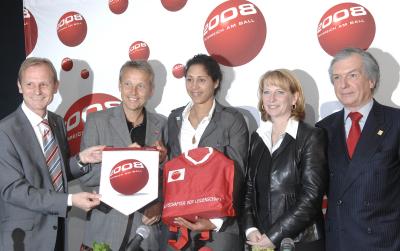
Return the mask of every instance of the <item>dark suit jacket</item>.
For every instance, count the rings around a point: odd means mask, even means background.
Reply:
[[[81,145],[82,150],[95,145],[105,145],[117,147],[126,147],[132,144],[131,139],[122,105],[120,106],[89,114],[86,123]],[[114,209],[110,208],[106,210],[98,210],[101,208],[96,208],[89,212],[90,216],[86,224],[84,240],[84,244],[91,247],[94,241],[107,243],[111,246],[112,250],[119,250],[123,240],[124,234],[126,231],[128,220],[127,216]],[[146,112],[146,131],[145,142],[146,146],[152,146],[156,140],[165,141],[166,118],[154,113]],[[95,164],[93,169],[87,174],[81,177],[80,180],[84,185],[89,187],[98,191],[100,182],[101,164]],[[141,243],[141,247],[145,250],[154,250],[158,249],[158,223],[151,226],[151,233],[149,237]],[[138,226],[142,225],[142,213],[135,212],[133,223],[129,238],[132,239]]]
[[[14,250],[13,246],[17,245],[25,250],[54,250],[58,225],[58,217],[67,217],[67,193],[60,193],[55,192],[50,177],[43,152],[30,123],[20,106],[18,109],[0,122],[0,230],[0,250]],[[67,181],[82,174],[74,158],[68,161],[69,154],[65,128],[63,118],[51,112],[47,112],[50,126],[55,137],[62,155],[62,166],[64,187],[67,192]]]
[[[327,131],[329,139],[328,150],[328,156],[330,175],[330,182],[328,196],[328,206],[326,220],[326,238],[327,250],[336,251],[371,250],[400,250],[400,110],[382,105],[375,101],[363,129],[352,159],[350,160],[347,152],[344,125],[344,110],[335,113],[318,122],[317,126],[323,128]]]
[[[235,170],[234,205],[238,215],[241,211],[243,200],[242,190],[244,186],[245,168],[247,159],[249,135],[247,126],[243,116],[236,109],[229,107],[225,107],[216,102],[215,109],[210,122],[204,132],[199,142],[199,147],[203,147],[208,146],[217,149],[235,162]],[[181,154],[180,140],[180,132],[182,124],[182,113],[185,107],[181,107],[172,111],[168,119],[168,143],[167,145],[170,159],[175,157]],[[239,234],[238,222],[234,219],[230,219],[225,221],[219,233],[224,232],[232,233],[236,235]],[[232,247],[226,248],[219,246],[217,250],[235,250],[235,243],[231,243]],[[236,242],[239,237],[233,237]],[[214,231],[214,238],[218,238]],[[229,244],[229,240],[225,241]]]

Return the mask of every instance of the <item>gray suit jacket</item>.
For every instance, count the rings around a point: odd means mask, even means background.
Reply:
[[[44,156],[31,124],[20,107],[0,122],[0,230],[0,250],[14,250],[15,246],[22,247],[26,250],[54,250],[58,225],[58,217],[67,217],[67,193],[60,193],[54,191]],[[62,118],[52,112],[48,112],[48,118],[50,126],[55,137],[62,155],[62,164],[64,187],[67,192],[67,181],[80,175],[80,170],[74,158],[70,159],[71,166],[68,162],[69,153],[64,122]]]
[[[249,134],[246,122],[242,114],[232,107],[225,107],[216,102],[215,109],[210,122],[204,132],[199,143],[199,147],[207,146],[212,147],[218,150],[234,161],[235,165],[234,196],[234,206],[238,217],[243,209],[243,193],[245,170],[247,159],[249,138]],[[242,247],[240,247],[239,228],[237,219],[233,218],[225,220],[219,232],[212,232],[213,243],[206,244],[215,250],[242,250]],[[174,158],[181,154],[180,140],[180,132],[182,125],[182,113],[185,107],[181,107],[172,111],[168,119],[168,149],[170,158]]]
[[[87,119],[81,145],[82,150],[95,145],[104,145],[116,147],[126,147],[132,143],[128,129],[125,115],[122,106],[118,106],[110,109],[90,114]],[[102,210],[94,209],[89,213],[85,231],[84,244],[92,247],[93,241],[110,243],[112,250],[119,250],[127,227],[128,217],[114,209]],[[156,140],[165,140],[165,133],[166,119],[157,114],[146,112],[146,133],[145,142],[146,146],[152,146]],[[80,178],[80,181],[86,186],[98,191],[100,179],[100,168],[93,167],[91,172]],[[142,247],[146,250],[158,250],[158,225],[152,227],[151,236],[142,243]],[[134,236],[137,227],[142,224],[141,221],[142,214],[135,212],[130,238]]]

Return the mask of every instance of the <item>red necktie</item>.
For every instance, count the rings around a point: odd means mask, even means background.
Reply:
[[[348,116],[349,116],[352,121],[352,123],[348,136],[347,140],[347,144],[348,152],[351,159],[356,147],[358,141],[361,133],[361,129],[359,123],[359,122],[363,115],[358,112],[350,112]]]
[[[62,176],[61,161],[60,152],[58,148],[57,141],[56,143],[55,138],[52,133],[49,125],[47,120],[45,118],[40,124],[43,140],[44,153],[47,165],[48,166],[50,175],[54,189],[58,192],[63,191],[63,183]]]

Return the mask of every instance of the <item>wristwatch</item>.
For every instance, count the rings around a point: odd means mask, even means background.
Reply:
[[[77,165],[78,163],[79,167],[84,167],[88,165],[88,163],[83,163],[80,158],[78,153],[76,156]]]

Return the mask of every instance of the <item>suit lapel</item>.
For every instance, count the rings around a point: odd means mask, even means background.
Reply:
[[[347,149],[346,138],[344,122],[344,109],[343,109],[339,112],[338,112],[332,124],[331,124],[333,133],[331,138],[330,139],[333,143],[332,142],[333,147],[330,147],[330,151],[332,151],[332,156],[336,156],[340,157],[343,161],[347,163],[349,161],[349,157]]]
[[[168,125],[171,125],[171,129],[169,126],[168,129],[168,141],[171,142],[167,145],[172,146],[174,147],[170,149],[171,153],[170,154],[174,157],[178,155],[182,152],[179,140],[179,134],[181,130],[183,117],[182,118],[182,113],[185,107],[180,108],[172,112],[170,120],[172,122]]]
[[[218,124],[220,123],[222,107],[216,100],[215,103],[216,101],[214,113],[201,138],[199,142],[199,146],[201,145],[204,140],[205,139],[212,133],[214,132],[217,127]]]
[[[148,146],[154,145],[155,141],[160,140],[161,136],[161,130],[162,130],[160,121],[152,114],[146,111],[146,120],[147,118],[146,125],[146,131],[145,144]]]
[[[391,126],[387,122],[385,125],[384,114],[381,109],[381,105],[375,102],[369,114],[356,147],[353,157],[348,167],[348,173],[345,178],[343,185],[342,193],[344,193],[349,186],[356,180],[361,173],[365,171],[365,164],[363,163],[368,163],[374,155],[380,146],[383,139],[389,131]]]
[[[132,144],[130,135],[129,134],[126,118],[125,114],[124,114],[122,105],[121,104],[118,108],[114,110],[109,122],[111,126],[112,130],[114,130],[117,135],[118,135],[125,146],[130,146],[128,145]]]
[[[279,155],[283,153],[288,153],[285,150],[291,142],[294,142],[294,140],[289,134],[285,133],[285,135],[282,141],[280,146],[272,153],[272,159],[274,159],[278,158]]]
[[[17,113],[16,121],[16,125],[17,125],[21,128],[16,131],[20,132],[14,136],[20,138],[20,142],[25,142],[26,145],[31,147],[29,153],[32,157],[35,162],[36,163],[32,163],[32,167],[37,169],[37,170],[41,175],[41,177],[46,177],[44,180],[46,188],[53,188],[51,183],[51,179],[49,173],[44,155],[41,149],[41,146],[37,138],[34,130],[31,124],[25,114],[20,107]]]

